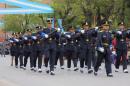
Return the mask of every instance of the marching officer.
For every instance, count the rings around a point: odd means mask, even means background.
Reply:
[[[34,59],[33,52],[34,48],[33,50],[33,44],[34,42],[32,38],[32,33],[31,29],[27,29],[26,35],[23,36],[24,40],[24,68],[22,69],[26,70],[27,62],[28,62],[28,58],[30,58],[30,69],[33,70],[34,70]]]
[[[20,68],[23,68],[23,45],[22,32],[18,32],[16,39],[17,41],[16,40],[16,45],[17,51],[15,57],[15,63],[16,69],[18,67],[18,63],[20,60]]]
[[[55,75],[54,70],[55,61],[56,55],[56,36],[57,30],[54,28],[52,28],[52,20],[47,20],[47,28],[43,30],[43,32],[45,37],[44,42],[44,56],[45,54],[44,61],[46,69],[46,73],[49,73],[49,71],[51,75]],[[48,62],[50,66],[50,71],[48,68]]]
[[[69,71],[71,67],[71,61],[73,61],[74,67],[74,71],[77,71],[78,70],[77,65],[77,55],[76,57],[77,53],[77,49],[76,48],[78,47],[75,46],[76,40],[75,30],[74,30],[73,26],[71,26],[68,28],[68,32],[64,35],[66,35],[67,42],[66,47],[65,53],[66,52],[65,54],[67,55],[65,55],[67,59],[67,67]]]
[[[116,59],[115,68],[116,68],[115,72],[119,72],[119,68],[121,61],[123,65],[123,71],[124,73],[128,73],[127,66],[127,41],[126,41],[128,37],[127,34],[127,30],[126,30],[124,22],[121,22],[117,25],[119,25],[119,31],[116,32],[116,50],[115,48],[117,56]],[[122,58],[122,62],[121,60]]]
[[[96,44],[97,39],[98,29],[98,27],[96,27],[90,30],[91,35],[90,33],[90,59],[91,57],[90,61],[92,62],[91,65],[92,63],[92,67],[94,67],[96,63],[97,56],[96,55],[96,48],[97,42]]]
[[[58,59],[60,62],[60,68],[63,69],[64,69],[64,56],[66,43],[66,39],[64,34],[60,32],[58,32],[57,35],[56,43],[57,49],[56,53],[55,66],[57,66]]]
[[[113,77],[111,65],[111,58],[110,58],[112,46],[111,47],[112,43],[112,37],[110,32],[109,31],[109,25],[107,21],[103,23],[102,28],[103,26],[102,31],[101,30],[98,34],[97,44],[98,56],[96,64],[94,68],[94,75],[95,75],[99,74],[97,73],[99,68],[100,67],[103,60],[104,59],[105,59],[105,63],[106,73],[108,77]]]
[[[11,60],[11,66],[13,66],[14,60],[15,55],[17,50],[16,48],[16,44],[15,44],[14,40],[16,37],[16,33],[12,33],[12,37],[9,39],[10,47]]]
[[[80,43],[81,37],[80,39],[81,33],[80,28],[76,28],[78,29],[75,31],[75,40],[76,52],[75,62],[79,63],[78,62],[80,57]],[[77,68],[77,70],[78,70],[78,69]]]
[[[91,68],[91,63],[92,59],[90,55],[91,45],[90,46],[91,33],[91,29],[90,31],[89,26],[87,22],[86,22],[82,24],[83,30],[81,30],[81,34],[82,32],[80,39],[81,37],[80,44],[80,49],[81,47],[80,51],[81,49],[80,55],[81,53],[80,58],[80,69],[81,67],[80,72],[83,73],[83,70],[84,64],[88,66],[88,73],[92,73],[93,71]]]
[[[37,26],[37,28],[36,26],[37,32],[32,35],[34,43],[33,46],[34,52],[33,50],[34,62],[34,71],[36,71],[36,63],[38,59],[38,72],[42,72],[41,68],[42,66],[42,62],[43,48],[43,41],[41,35],[40,37],[40,33],[42,29],[42,27],[41,26]]]

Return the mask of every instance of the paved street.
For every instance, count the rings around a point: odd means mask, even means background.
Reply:
[[[10,64],[10,56],[5,57],[7,58],[0,57],[0,86],[129,86],[130,84],[130,72],[129,74],[125,74],[122,72],[122,68],[120,68],[120,72],[118,73],[114,73],[113,71],[114,76],[115,77],[111,78],[106,77],[105,73],[104,66],[102,66],[102,70],[98,72],[100,73],[99,74],[96,78],[93,74],[87,74],[87,70],[84,74],[81,74],[78,70],[78,72],[64,70],[59,70],[59,68],[56,69],[56,74],[55,76],[51,76],[46,74],[45,71],[42,72],[41,74],[36,72],[35,73],[30,71],[29,69],[25,70],[25,71],[21,69],[16,69],[15,67],[11,67]],[[129,72],[130,70],[130,65],[128,68]],[[44,68],[42,69],[44,70]]]

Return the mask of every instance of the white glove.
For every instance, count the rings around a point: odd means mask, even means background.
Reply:
[[[86,32],[83,30],[81,30],[81,33],[84,34]]]
[[[8,41],[11,43],[13,43],[13,41],[11,40]]]
[[[37,38],[36,36],[32,36],[32,37],[35,41]]]
[[[63,45],[66,45],[66,43],[63,43]]]
[[[104,48],[103,47],[99,47],[98,50],[103,53],[104,53]]]
[[[63,32],[63,34],[66,34],[68,32]]]
[[[26,40],[28,40],[28,38],[26,37],[23,38]]]
[[[17,42],[19,42],[19,40],[17,39],[14,40]]]
[[[100,27],[95,27],[95,30],[98,30],[99,28]]]
[[[65,35],[69,38],[71,38],[71,36],[69,35]]]
[[[56,28],[57,32],[60,32],[62,30],[60,28]]]
[[[117,31],[117,33],[121,35],[123,33],[121,31]]]
[[[110,44],[110,50],[114,49],[113,48],[112,44],[111,46]]]
[[[49,37],[46,33],[45,36],[45,38],[48,38]]]
[[[116,51],[112,51],[112,54],[116,55]]]

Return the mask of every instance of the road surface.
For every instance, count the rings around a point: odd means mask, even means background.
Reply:
[[[0,57],[0,86],[129,86],[130,84],[130,73],[128,74],[124,74],[122,71],[122,67],[120,68],[120,72],[118,73],[113,72],[114,76],[113,78],[110,78],[106,76],[105,72],[104,65],[102,65],[102,70],[100,71],[99,72],[98,76],[94,76],[93,74],[88,74],[86,68],[86,72],[83,74],[82,75],[79,71],[77,72],[71,71],[67,71],[67,69],[63,70],[60,70],[58,67],[55,72],[56,74],[57,75],[53,76],[46,74],[44,70],[45,69],[43,66],[43,72],[41,73],[33,72],[29,70],[29,67],[27,70],[17,69],[15,67],[11,67],[10,64],[10,56],[6,56],[6,58]],[[130,71],[130,66],[128,66],[128,70]]]

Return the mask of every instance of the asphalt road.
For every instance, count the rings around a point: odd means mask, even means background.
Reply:
[[[104,64],[102,66],[102,70],[100,70],[98,76],[94,76],[93,74],[88,74],[86,68],[86,72],[83,74],[82,75],[79,71],[75,72],[73,70],[69,71],[66,70],[68,69],[62,70],[61,71],[58,67],[55,72],[56,74],[55,76],[51,76],[51,75],[45,73],[45,69],[43,66],[43,71],[42,73],[34,72],[30,71],[29,67],[27,70],[17,69],[15,67],[11,67],[10,64],[10,56],[6,56],[6,58],[0,57],[0,86],[129,86],[130,84],[130,73],[125,74],[122,71],[122,66],[119,73],[115,73],[113,67],[113,73],[114,77],[113,78],[107,77],[105,73]],[[129,73],[130,71],[130,66],[128,66],[128,67]]]

